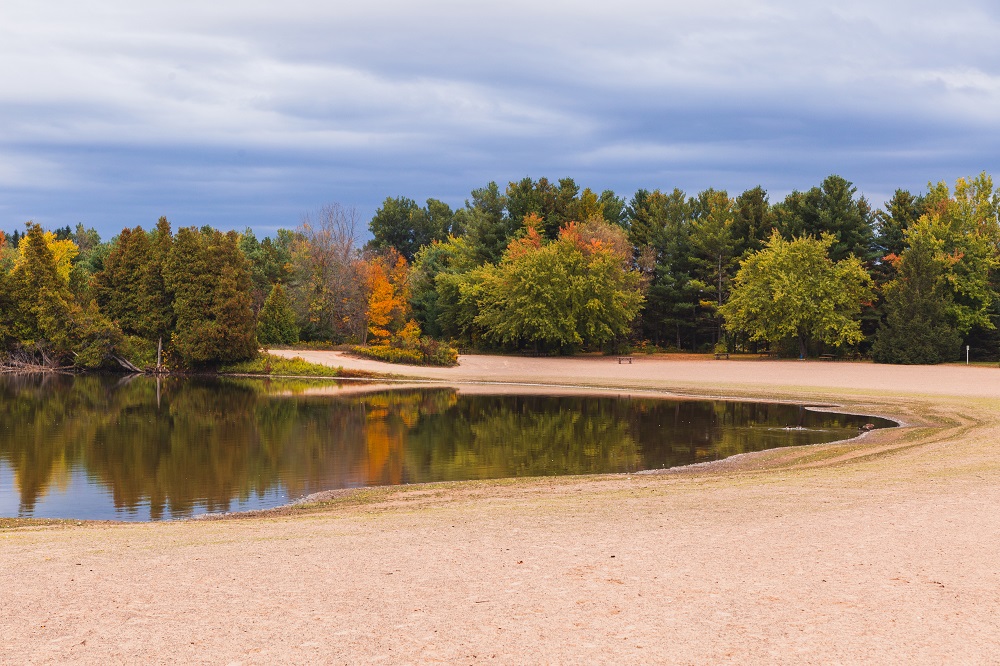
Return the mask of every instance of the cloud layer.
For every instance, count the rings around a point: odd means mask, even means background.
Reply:
[[[174,2],[155,8],[118,0],[29,2],[8,0],[0,10],[0,160],[0,228],[12,229],[31,217],[53,227],[81,221],[109,235],[124,225],[149,224],[164,213],[180,224],[213,224],[225,228],[294,226],[302,213],[331,201],[357,206],[367,217],[385,196],[438,197],[459,205],[474,186],[525,176],[574,177],[583,185],[613,188],[626,197],[640,187],[741,190],[762,183],[776,199],[793,188],[808,188],[833,171],[852,180],[878,204],[898,186],[919,190],[928,181],[995,170],[1000,138],[1000,62],[995,49],[1000,13],[988,2],[843,2],[834,7],[795,2],[514,2],[496,3],[376,1],[353,7],[306,0]]]

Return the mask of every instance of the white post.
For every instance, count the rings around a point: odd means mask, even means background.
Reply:
[[[967,365],[969,365],[969,355],[970,345],[966,345],[967,358],[966,359]]]

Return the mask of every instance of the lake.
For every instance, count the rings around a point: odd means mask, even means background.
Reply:
[[[322,490],[437,481],[640,471],[710,461],[752,451],[840,440],[856,436],[860,425],[893,426],[885,419],[814,411],[798,405],[706,400],[681,400],[626,394],[489,394],[490,388],[476,387],[472,393],[448,386],[398,387],[327,381],[48,375],[44,376],[0,376],[0,516],[146,521],[275,507]]]

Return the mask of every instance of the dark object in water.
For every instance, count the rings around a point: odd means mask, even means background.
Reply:
[[[868,432],[873,430],[877,427],[873,424],[871,423],[867,423],[859,427],[859,431],[862,432]]]

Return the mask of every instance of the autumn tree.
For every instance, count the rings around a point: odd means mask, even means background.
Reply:
[[[7,313],[13,312],[13,305],[10,301],[9,296],[9,288],[7,284],[7,277],[8,269],[5,254],[7,239],[3,231],[0,231],[0,350],[5,349],[9,343],[10,331],[9,327],[10,323],[5,315]]]
[[[824,234],[821,239],[806,237],[787,241],[776,231],[764,249],[746,259],[734,279],[731,299],[720,308],[730,330],[745,332],[753,340],[775,343],[790,337],[797,341],[801,358],[806,357],[809,341],[815,340],[838,347],[859,342],[863,337],[858,320],[862,305],[872,298],[871,279],[858,259],[852,256],[834,263],[829,257],[829,251],[836,241],[832,235]]]
[[[69,287],[70,263],[78,251],[72,240],[57,238],[55,234],[43,231],[39,225],[29,222],[26,234],[19,245],[19,256],[6,282],[4,299],[7,307],[0,309],[0,335],[6,336],[6,347],[16,346],[31,354],[38,355],[44,363],[72,363],[83,367],[96,368],[104,364],[113,353],[121,338],[121,332],[99,310],[94,301],[83,307],[76,303]]]
[[[45,356],[53,355],[58,358],[66,358],[72,353],[73,339],[71,327],[73,298],[68,285],[71,258],[77,253],[71,241],[57,240],[52,232],[43,231],[38,224],[28,223],[26,233],[19,245],[19,255],[8,279],[9,297],[12,306],[7,316],[12,337],[22,345]]]
[[[961,335],[991,335],[996,329],[995,320],[1000,299],[997,269],[1000,265],[1000,224],[997,201],[999,195],[993,191],[992,179],[984,173],[974,179],[958,179],[954,195],[950,195],[948,186],[942,182],[931,186],[925,198],[926,215],[917,222],[926,222],[943,244],[943,251],[952,258],[946,277],[954,302],[951,310],[954,324]]]
[[[1000,188],[994,188],[992,177],[984,172],[973,178],[958,178],[954,189],[955,213],[946,217],[958,218],[957,227],[961,228],[961,240],[973,247],[962,247],[960,243],[955,251],[963,253],[963,260],[956,267],[962,269],[956,274],[964,282],[979,282],[973,276],[983,277],[985,268],[986,291],[980,291],[979,302],[986,304],[983,310],[984,318],[980,318],[965,336],[973,354],[979,359],[996,359],[1000,354],[1000,270]],[[961,304],[968,304],[970,293],[955,299]],[[988,296],[988,303],[984,303],[982,295]]]
[[[527,215],[536,215],[542,222],[540,233],[549,240],[557,236],[560,228],[571,221],[579,222],[594,216],[603,216],[604,203],[594,192],[587,188],[581,191],[573,178],[563,178],[554,183],[543,177],[535,181],[528,176],[520,181],[509,183],[506,192],[506,205],[509,219],[516,229]]]
[[[291,265],[289,288],[300,326],[300,333],[304,339],[341,342],[347,340],[363,340],[367,326],[365,316],[367,305],[366,272],[357,250],[358,217],[355,210],[332,204],[321,209],[318,214],[305,217],[291,245]]]
[[[409,268],[405,258],[393,250],[383,255],[373,257],[367,264],[367,283],[369,294],[366,314],[368,339],[375,344],[383,343],[401,330],[408,320],[410,291],[408,281]]]

